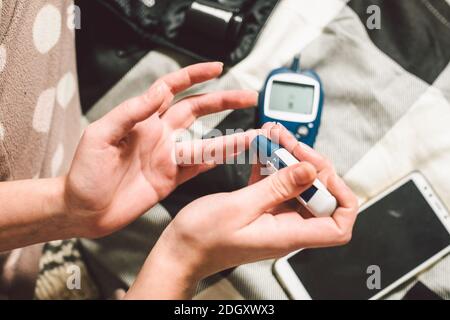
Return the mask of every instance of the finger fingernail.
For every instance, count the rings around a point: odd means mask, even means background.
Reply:
[[[274,122],[267,122],[263,125],[262,129],[264,129],[270,131],[271,127],[272,129],[273,123]]]
[[[304,162],[296,168],[294,172],[295,182],[296,180],[297,185],[303,185],[312,183],[316,177],[316,171],[314,167],[310,164],[306,162]]]
[[[282,128],[286,129],[286,128],[282,123],[278,122],[277,124]]]

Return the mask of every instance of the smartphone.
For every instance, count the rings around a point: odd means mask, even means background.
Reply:
[[[355,300],[380,299],[395,288],[427,268],[450,252],[450,215],[429,184],[421,174],[417,172],[405,178],[361,207],[354,229],[352,239],[349,244],[340,247],[300,250],[276,261],[274,265],[274,273],[283,287],[292,299],[344,300],[348,299]]]

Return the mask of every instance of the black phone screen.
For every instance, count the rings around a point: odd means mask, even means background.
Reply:
[[[409,181],[391,193],[360,213],[354,228],[353,237],[349,244],[341,247],[303,250],[289,259],[288,262],[297,275],[312,299],[366,299],[370,298],[450,245],[450,235],[419,190],[413,181]]]

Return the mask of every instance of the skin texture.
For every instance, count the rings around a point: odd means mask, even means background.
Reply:
[[[0,252],[45,241],[78,237],[101,237],[123,228],[167,196],[179,185],[197,175],[214,167],[229,154],[203,159],[212,150],[232,150],[233,156],[246,149],[257,134],[265,134],[282,145],[303,162],[268,177],[260,176],[260,166],[255,165],[248,187],[233,192],[210,195],[199,199],[186,206],[164,232],[146,261],[136,281],[124,298],[130,299],[179,299],[192,297],[198,281],[212,274],[234,266],[259,260],[279,257],[300,248],[340,245],[349,241],[356,216],[357,204],[355,196],[336,174],[330,162],[311,149],[298,143],[286,129],[278,125],[268,124],[263,131],[255,130],[228,136],[191,142],[180,142],[173,138],[178,130],[187,128],[200,116],[225,110],[251,107],[257,104],[257,93],[252,91],[228,91],[192,96],[173,104],[175,95],[198,83],[204,82],[219,76],[223,68],[222,63],[206,63],[191,66],[161,78],[144,94],[125,102],[87,128],[79,144],[70,170],[66,176],[50,179],[0,182]],[[317,176],[338,200],[339,206],[331,218],[314,218],[296,202],[292,207],[290,200],[310,186]],[[184,162],[173,162],[173,155],[183,153]],[[199,157],[202,161],[196,165],[188,161]]]
[[[53,179],[0,182],[0,252],[36,243],[73,237],[101,237],[122,228],[136,219],[174,190],[178,185],[199,174],[214,167],[215,163],[210,161],[196,165],[180,165],[172,159],[174,149],[192,152],[191,157],[212,146],[229,147],[242,140],[248,145],[256,131],[251,131],[233,136],[198,141],[199,148],[186,148],[185,143],[176,142],[172,135],[178,130],[187,128],[200,116],[225,110],[251,107],[256,105],[258,93],[251,91],[235,91],[219,92],[189,97],[173,104],[174,96],[194,85],[218,77],[222,72],[224,64],[216,62],[193,65],[159,79],[146,93],[123,103],[99,120],[93,123],[86,129],[77,149],[70,171],[66,176]]]
[[[330,162],[308,147],[300,144],[296,140],[287,130],[279,125],[269,124],[264,128],[268,130],[269,138],[276,140],[302,162],[297,165],[286,168],[268,177],[260,176],[260,165],[255,165],[249,182],[249,186],[235,192],[209,195],[193,202],[183,209],[165,231],[145,263],[136,281],[127,294],[126,299],[187,299],[192,297],[198,281],[212,274],[238,265],[264,259],[277,258],[302,248],[343,245],[351,239],[352,229],[357,215],[358,205],[357,200],[353,193],[337,175]],[[317,176],[336,198],[339,205],[332,217],[324,218],[315,218],[296,202],[288,202],[309,187]]]

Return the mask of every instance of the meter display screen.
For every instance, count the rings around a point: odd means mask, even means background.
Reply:
[[[308,115],[312,114],[313,110],[314,94],[314,86],[288,82],[278,81],[274,81],[272,84],[269,109],[275,111],[289,112],[292,113]]]

